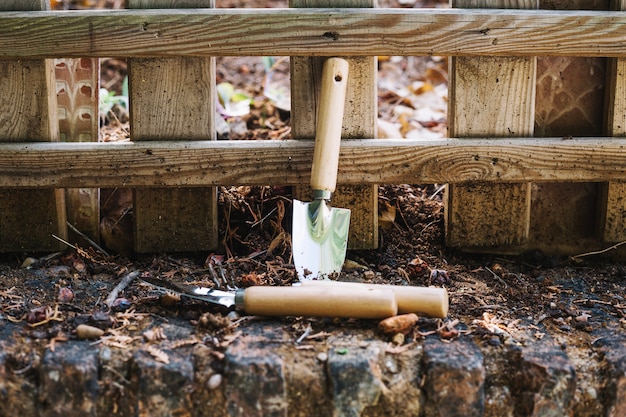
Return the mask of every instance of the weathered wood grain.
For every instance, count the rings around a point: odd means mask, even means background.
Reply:
[[[164,58],[133,58],[129,60],[129,90],[131,137],[134,141],[167,140],[215,140],[215,59],[211,57],[168,57]],[[135,251],[139,253],[194,251],[215,249],[218,241],[217,220],[217,190],[213,187],[193,189],[178,188],[136,189],[134,195]],[[175,0],[129,0],[128,7],[141,9],[174,7],[179,3]],[[213,7],[213,0],[184,1],[184,6]]]
[[[39,141],[58,141],[58,126],[56,122],[56,98],[54,82],[54,66],[52,61],[36,59],[5,61],[0,67],[0,105],[3,109],[0,113],[0,142]],[[9,252],[58,250],[60,246],[59,242],[53,238],[52,234],[67,238],[66,218],[63,190],[16,190],[0,189],[0,251]],[[49,7],[45,0],[19,2],[10,0],[0,3],[0,11],[19,8],[27,10],[44,10]]]
[[[164,141],[128,143],[0,143],[0,187],[18,188],[49,187],[160,187],[230,185],[297,185],[309,181],[313,145],[312,141],[289,140],[285,141],[195,141],[174,142]],[[472,181],[505,182],[531,181],[536,182],[595,182],[621,180],[626,176],[626,138],[596,138],[570,139],[553,138],[531,139],[492,138],[487,139],[397,140],[343,140],[341,148],[338,183],[345,184],[465,183]]]
[[[350,65],[343,122],[342,139],[355,138],[374,137],[376,133],[377,107],[377,85],[376,81],[377,65],[377,57],[364,56],[347,58]],[[290,63],[291,67],[292,111],[291,115],[292,133],[298,138],[315,139],[317,118],[316,114],[320,88],[321,71],[325,57],[292,57]],[[378,246],[378,187],[370,184],[362,184],[344,187],[340,182],[332,199],[332,206],[351,209],[351,216],[348,243],[349,249],[372,249]],[[290,0],[290,7],[374,7],[375,0]],[[302,186],[294,188],[294,196],[303,201],[311,201],[311,191],[304,180]]]
[[[507,136],[512,137],[529,136],[533,134],[535,101],[536,57],[452,57],[450,61],[449,104],[448,122],[450,135],[468,138],[480,136]],[[448,245],[464,249],[475,248],[492,248],[507,245],[521,245],[528,241],[530,222],[531,184],[527,182],[507,185],[496,185],[477,182],[473,184],[449,184],[446,198],[445,213],[446,241]],[[488,0],[477,2],[469,0],[451,0],[452,7],[478,7],[537,8],[538,0],[528,1]]]
[[[132,10],[33,12],[0,12],[0,59],[30,58],[119,56],[124,57],[189,56],[253,56],[274,55],[307,56],[446,55],[523,56],[593,56],[626,57],[626,12],[438,9],[307,9],[199,9],[192,11],[175,9],[171,10]]]
[[[100,69],[99,58],[90,58],[74,59],[68,58],[55,60],[55,76],[58,112],[59,140],[69,142],[97,142],[99,137],[99,81]],[[65,190],[67,214],[67,221],[88,237],[96,242],[100,242],[100,190],[96,188],[70,188]],[[85,245],[84,239],[74,233],[69,233],[70,241]]]
[[[600,188],[600,194],[598,227],[601,239],[608,242],[617,242],[626,240],[626,182],[622,181],[603,183]],[[607,99],[606,116],[606,134],[613,136],[626,136],[626,58],[612,58],[607,65],[607,78],[606,95]],[[617,10],[626,10],[626,0],[613,0],[612,5]]]

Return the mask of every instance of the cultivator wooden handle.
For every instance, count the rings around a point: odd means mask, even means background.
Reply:
[[[238,292],[238,296],[235,304],[249,314],[271,316],[308,316],[377,319],[387,318],[397,314],[397,304],[394,292],[388,289],[372,288],[363,287],[359,288],[327,286],[296,286],[290,287],[254,286]]]
[[[354,291],[363,288],[386,290],[392,291],[395,297],[398,307],[398,314],[414,313],[431,317],[439,318],[443,318],[447,316],[449,307],[449,300],[446,288],[430,287],[401,286],[360,283],[346,282],[326,280],[311,280],[309,281],[302,281],[301,285],[307,287],[311,286],[331,288],[334,291]]]

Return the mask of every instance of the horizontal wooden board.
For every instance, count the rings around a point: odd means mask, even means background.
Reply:
[[[283,141],[212,141],[97,143],[0,143],[0,187],[149,187],[229,185],[286,185],[307,184],[310,174],[313,141],[304,140]],[[605,181],[626,179],[626,138],[539,139],[496,139],[389,140],[371,139],[343,140],[339,163],[338,184],[461,183],[471,181],[511,182],[532,181]]]
[[[122,57],[195,56],[261,56],[266,55],[311,56],[442,55],[532,56],[595,56],[626,57],[626,12],[524,10],[435,9],[214,9],[132,10],[33,12],[0,12],[0,59],[115,56]]]

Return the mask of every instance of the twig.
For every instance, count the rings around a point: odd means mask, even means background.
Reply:
[[[436,224],[438,220],[435,220],[429,223],[421,230],[420,234],[423,234],[428,228],[434,224]]]
[[[75,246],[63,239],[59,237],[54,234],[52,234],[52,237],[58,240],[66,245],[71,248],[76,249],[76,246]]]
[[[295,341],[295,344],[298,345],[306,338],[309,336],[312,331],[312,329],[310,325],[308,325],[303,334]]]
[[[257,222],[250,223],[252,222],[247,222],[247,223],[252,225],[249,227],[253,228],[265,221],[268,218],[278,209],[275,206],[268,214],[259,220],[255,221]]]
[[[489,268],[485,266],[484,268],[493,275],[493,277],[500,281],[504,286],[506,288],[508,288],[508,284],[499,276],[493,271]]]
[[[433,200],[439,193],[445,189],[446,185],[446,184],[442,185],[428,198],[431,200]]]
[[[67,225],[73,232],[77,234],[81,237],[106,257],[110,257],[110,254],[108,253],[101,247],[87,236],[81,232],[73,225],[68,221],[67,220]]]
[[[589,256],[601,254],[618,248],[619,247],[625,244],[626,244],[626,241],[622,241],[602,250],[595,251],[584,253],[570,257],[573,260],[584,257]]]
[[[117,285],[110,293],[104,303],[110,308],[113,304],[117,298],[119,293],[123,290],[139,275],[139,271],[134,271],[129,273],[125,276],[122,279]]]

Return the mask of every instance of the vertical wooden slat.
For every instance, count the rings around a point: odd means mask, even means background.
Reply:
[[[58,141],[57,113],[54,80],[54,64],[52,60],[4,61],[0,67],[0,104],[3,110],[0,114],[0,140],[10,142],[33,141]],[[63,190],[5,190],[0,191],[0,251],[45,251],[58,250],[62,245],[51,236],[54,234],[66,239],[67,233]],[[0,3],[0,12],[22,10],[31,11],[49,9],[48,1],[42,0],[33,1],[13,0],[5,0]]]
[[[611,242],[620,242],[626,240],[626,182],[610,182],[602,184],[600,194],[600,222],[599,229],[602,241]],[[606,91],[607,97],[606,118],[606,135],[611,136],[626,136],[626,59],[620,58],[613,58],[608,60],[607,69],[607,84]],[[626,0],[613,0],[613,10],[626,11]]]
[[[449,134],[453,137],[470,137],[503,136],[507,137],[532,136],[534,120],[536,57],[452,57],[450,69],[449,106]],[[511,245],[523,245],[529,239],[531,183],[513,184],[477,184],[467,185],[449,185],[446,208],[446,239],[448,245],[473,250],[490,249]],[[538,0],[451,0],[451,7],[478,8],[510,8],[533,9],[538,7]],[[497,161],[491,162],[497,166]]]
[[[604,134],[603,125],[604,119],[607,58],[595,57],[540,56],[537,60],[536,110],[534,137],[600,136]],[[598,240],[597,226],[599,214],[598,209],[598,199],[600,184],[590,182],[542,183],[533,183],[529,248],[536,249],[552,255],[582,253],[605,246]],[[609,0],[540,0],[539,8],[551,10],[609,10]]]
[[[99,58],[82,58],[78,59],[62,58],[55,60],[55,70],[59,131],[60,140],[66,142],[97,142],[99,135],[99,111],[98,107],[99,87]],[[99,188],[75,188],[66,190],[67,219],[69,223],[93,240],[98,242],[100,221]],[[71,242],[78,241],[78,237],[69,233]]]
[[[376,57],[346,57],[350,64],[350,72],[343,125],[342,139],[376,137],[377,108]],[[291,117],[293,137],[311,139],[315,137],[316,114],[322,67],[325,57],[291,57],[292,119]],[[343,186],[339,184],[332,198],[332,206],[351,209],[351,220],[348,247],[352,249],[370,249],[378,247],[378,186]],[[299,8],[318,7],[367,8],[376,6],[376,0],[290,0],[290,7]],[[305,186],[295,188],[294,193],[298,199],[309,201],[311,196],[310,188]]]
[[[215,114],[215,58],[193,57],[177,57],[161,59],[128,59],[129,79],[131,138],[136,141],[151,140],[215,140],[214,120]],[[206,188],[148,189],[135,189],[134,209],[135,213],[135,251],[142,253],[164,251],[193,251],[214,249],[217,245],[217,199],[215,186]],[[128,0],[128,8],[199,8],[214,7],[214,0],[179,1],[175,0]]]

